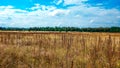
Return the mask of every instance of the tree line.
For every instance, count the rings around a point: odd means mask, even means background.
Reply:
[[[71,27],[37,27],[23,28],[17,28],[13,27],[15,28],[11,27],[0,27],[0,31],[61,31],[59,32],[63,31],[67,31],[65,32],[72,31],[85,32],[120,32],[120,27],[106,27],[92,28],[85,28]]]

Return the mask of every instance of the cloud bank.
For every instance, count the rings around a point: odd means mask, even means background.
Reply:
[[[100,7],[101,6],[88,6],[90,5],[83,3],[87,1],[88,0],[55,0],[51,3],[55,3],[57,5],[63,4],[63,6],[71,5],[75,5],[65,8],[57,8],[57,6],[51,5],[44,5],[37,3],[35,3],[33,7],[22,9],[16,8],[12,5],[4,6],[0,6],[0,26],[11,27],[44,27],[48,26],[50,27],[59,26],[64,27],[62,26],[79,27],[105,27],[116,26],[120,26],[120,10],[119,10],[115,8],[108,9]],[[33,1],[31,0],[30,0],[31,2]]]

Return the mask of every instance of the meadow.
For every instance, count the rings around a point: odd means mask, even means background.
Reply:
[[[0,31],[0,68],[120,68],[120,33],[102,33],[93,32],[95,33],[89,32],[42,32],[16,31]]]

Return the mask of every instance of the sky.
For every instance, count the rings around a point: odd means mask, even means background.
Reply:
[[[0,0],[0,27],[53,27],[57,26],[58,27],[109,27],[116,26],[120,27],[120,0]]]

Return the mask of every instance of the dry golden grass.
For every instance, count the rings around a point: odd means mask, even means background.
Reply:
[[[120,33],[89,33],[71,32],[29,32],[11,32],[5,31],[7,32],[0,32],[0,68],[120,68]]]

